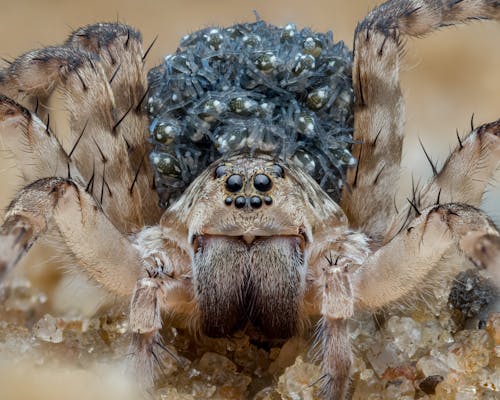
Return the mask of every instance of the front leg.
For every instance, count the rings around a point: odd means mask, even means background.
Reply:
[[[456,24],[465,23],[475,20],[492,19],[500,20],[500,2],[496,0],[390,0],[375,8],[356,28],[354,48],[353,83],[355,94],[354,138],[357,142],[353,145],[352,153],[358,160],[358,164],[347,171],[347,184],[343,191],[341,204],[349,219],[352,228],[360,229],[375,238],[381,238],[384,234],[388,222],[395,213],[393,204],[396,193],[400,165],[405,115],[404,102],[400,88],[399,77],[400,58],[404,51],[405,37],[421,37],[439,28]],[[453,171],[453,175],[464,176],[463,171]],[[476,171],[483,169],[479,166],[472,166]],[[458,201],[454,198],[447,201]]]
[[[493,223],[479,210],[469,205],[454,203],[431,206],[425,210],[387,244],[371,255],[353,275],[353,287],[357,305],[362,308],[376,309],[401,298],[417,290],[430,272],[439,266],[444,256],[455,249],[460,251],[479,267],[485,267],[499,278],[500,274],[498,270],[500,263],[500,248],[499,233]],[[500,286],[500,278],[495,283]]]
[[[394,213],[393,201],[397,190],[396,182],[399,178],[405,118],[405,107],[399,81],[400,49],[399,36],[396,31],[387,31],[373,30],[368,32],[358,28],[355,38],[354,50],[353,83],[355,94],[355,109],[354,128],[352,153],[357,159],[357,164],[347,170],[347,185],[342,192],[341,206],[349,218],[351,228],[362,230],[373,237],[380,237],[385,230],[387,221]]]
[[[147,389],[152,388],[154,383],[154,358],[158,359],[154,349],[156,343],[160,340],[160,336],[159,332],[162,326],[162,322],[160,312],[160,300],[161,282],[152,278],[144,278],[137,281],[131,303],[130,308],[130,316],[129,321],[132,334],[132,340],[129,353],[132,358],[133,366],[133,375],[139,374],[139,382]]]
[[[114,295],[129,299],[137,279],[143,275],[138,255],[127,238],[119,232],[107,218],[90,194],[81,185],[70,179],[58,178],[46,178],[37,181],[22,189],[8,207],[3,224],[0,228],[0,278],[9,270],[15,266],[22,257],[39,238],[48,232],[58,231],[63,242],[76,262],[93,282],[103,287]]]
[[[349,387],[352,362],[352,355],[347,324],[348,319],[353,316],[354,308],[354,296],[352,286],[352,269],[363,262],[370,252],[369,244],[365,235],[348,231],[341,235],[333,235],[325,234],[320,242],[315,243],[311,249],[309,281],[315,288],[317,303],[322,317],[320,323],[318,341],[321,346],[321,363],[323,375],[322,379],[321,394],[324,399],[330,399],[345,400]]]
[[[179,360],[175,352],[163,344],[160,332],[163,320],[162,313],[169,315],[175,314],[187,321],[192,321],[196,319],[197,313],[191,281],[190,265],[191,255],[176,242],[172,240],[169,229],[158,226],[142,229],[135,237],[133,244],[142,260],[143,269],[148,277],[139,279],[136,283],[131,300],[129,321],[132,338],[129,351],[131,372],[145,390],[150,390],[154,387],[154,383],[157,372],[163,369],[165,353],[178,362]]]

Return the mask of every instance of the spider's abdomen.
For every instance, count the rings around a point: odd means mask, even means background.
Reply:
[[[315,33],[308,29],[298,30],[291,24],[280,28],[258,21],[254,23],[234,25],[226,29],[208,28],[184,37],[176,54],[166,56],[163,64],[149,72],[150,95],[148,105],[151,136],[154,147],[150,157],[155,170],[157,187],[164,206],[179,195],[209,164],[225,155],[243,153],[267,153],[286,162],[291,162],[307,171],[334,199],[338,199],[346,166],[355,162],[349,151],[352,140],[352,111],[351,54],[343,42],[334,43],[332,33]]]

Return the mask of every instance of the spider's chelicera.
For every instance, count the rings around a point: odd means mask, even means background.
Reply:
[[[14,154],[28,186],[18,192],[8,208],[0,232],[0,274],[10,271],[38,238],[49,231],[59,237],[70,258],[96,284],[130,306],[131,347],[139,378],[153,385],[153,347],[159,343],[164,314],[188,318],[195,330],[211,336],[226,336],[251,324],[267,337],[282,338],[298,334],[306,321],[319,318],[323,398],[344,399],[347,393],[352,360],[346,322],[359,309],[376,309],[416,291],[430,271],[443,267],[443,256],[460,251],[479,267],[488,267],[498,278],[500,241],[496,227],[477,207],[500,157],[500,121],[482,125],[462,140],[430,182],[410,196],[407,207],[398,210],[393,206],[400,166],[403,137],[404,107],[399,81],[399,65],[405,36],[420,36],[444,26],[476,19],[500,19],[499,0],[390,0],[374,10],[357,26],[352,60],[344,44],[333,42],[332,35],[297,29],[292,24],[280,29],[260,21],[221,29],[205,29],[184,38],[178,51],[146,76],[140,33],[121,24],[95,24],[76,30],[62,46],[42,48],[22,55],[0,73],[0,122],[2,140]],[[70,118],[72,145],[65,149],[49,127],[47,106],[55,89],[62,87]]]

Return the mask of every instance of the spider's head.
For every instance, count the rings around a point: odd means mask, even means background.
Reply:
[[[200,235],[240,237],[250,244],[256,237],[285,236],[298,236],[306,242],[313,240],[313,233],[320,225],[325,223],[327,216],[336,215],[340,221],[345,217],[338,206],[302,168],[298,168],[267,155],[257,155],[241,154],[214,163],[201,175],[193,183],[178,201],[174,203],[167,213],[188,227],[190,242]]]
[[[347,228],[346,217],[340,208],[304,170],[268,155],[246,153],[218,160],[203,172],[165,213],[161,221],[165,237],[177,239],[191,256],[192,280],[203,333],[212,336],[225,336],[242,327],[248,319],[267,336],[283,338],[296,334],[301,322],[300,302],[306,287],[305,280],[307,265],[303,260],[309,257],[312,242],[322,239],[318,233],[328,228],[330,234],[334,234],[337,227],[341,233]]]

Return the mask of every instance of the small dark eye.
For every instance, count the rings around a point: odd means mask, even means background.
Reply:
[[[264,199],[265,204],[267,205],[271,205],[273,201],[271,197],[269,196],[265,196]]]
[[[272,185],[271,179],[266,175],[264,174],[258,174],[254,176],[254,186],[258,191],[263,192],[269,191],[271,189]]]
[[[224,201],[226,205],[231,205],[233,201],[232,197],[228,196],[229,197],[226,197]]]
[[[242,196],[237,196],[235,200],[235,207],[238,208],[243,208],[246,204],[246,198]]]
[[[236,174],[232,174],[226,181],[226,187],[228,191],[233,192],[237,192],[241,190],[243,186],[243,181],[241,176]]]
[[[215,170],[215,178],[220,178],[226,174],[227,172],[227,167],[224,165],[219,165]]]
[[[252,196],[250,199],[250,206],[253,208],[257,209],[261,207],[262,205],[262,201],[260,197],[258,196]]]
[[[271,168],[272,174],[276,176],[276,177],[283,178],[285,174],[284,171],[284,169],[278,164],[274,164]]]

